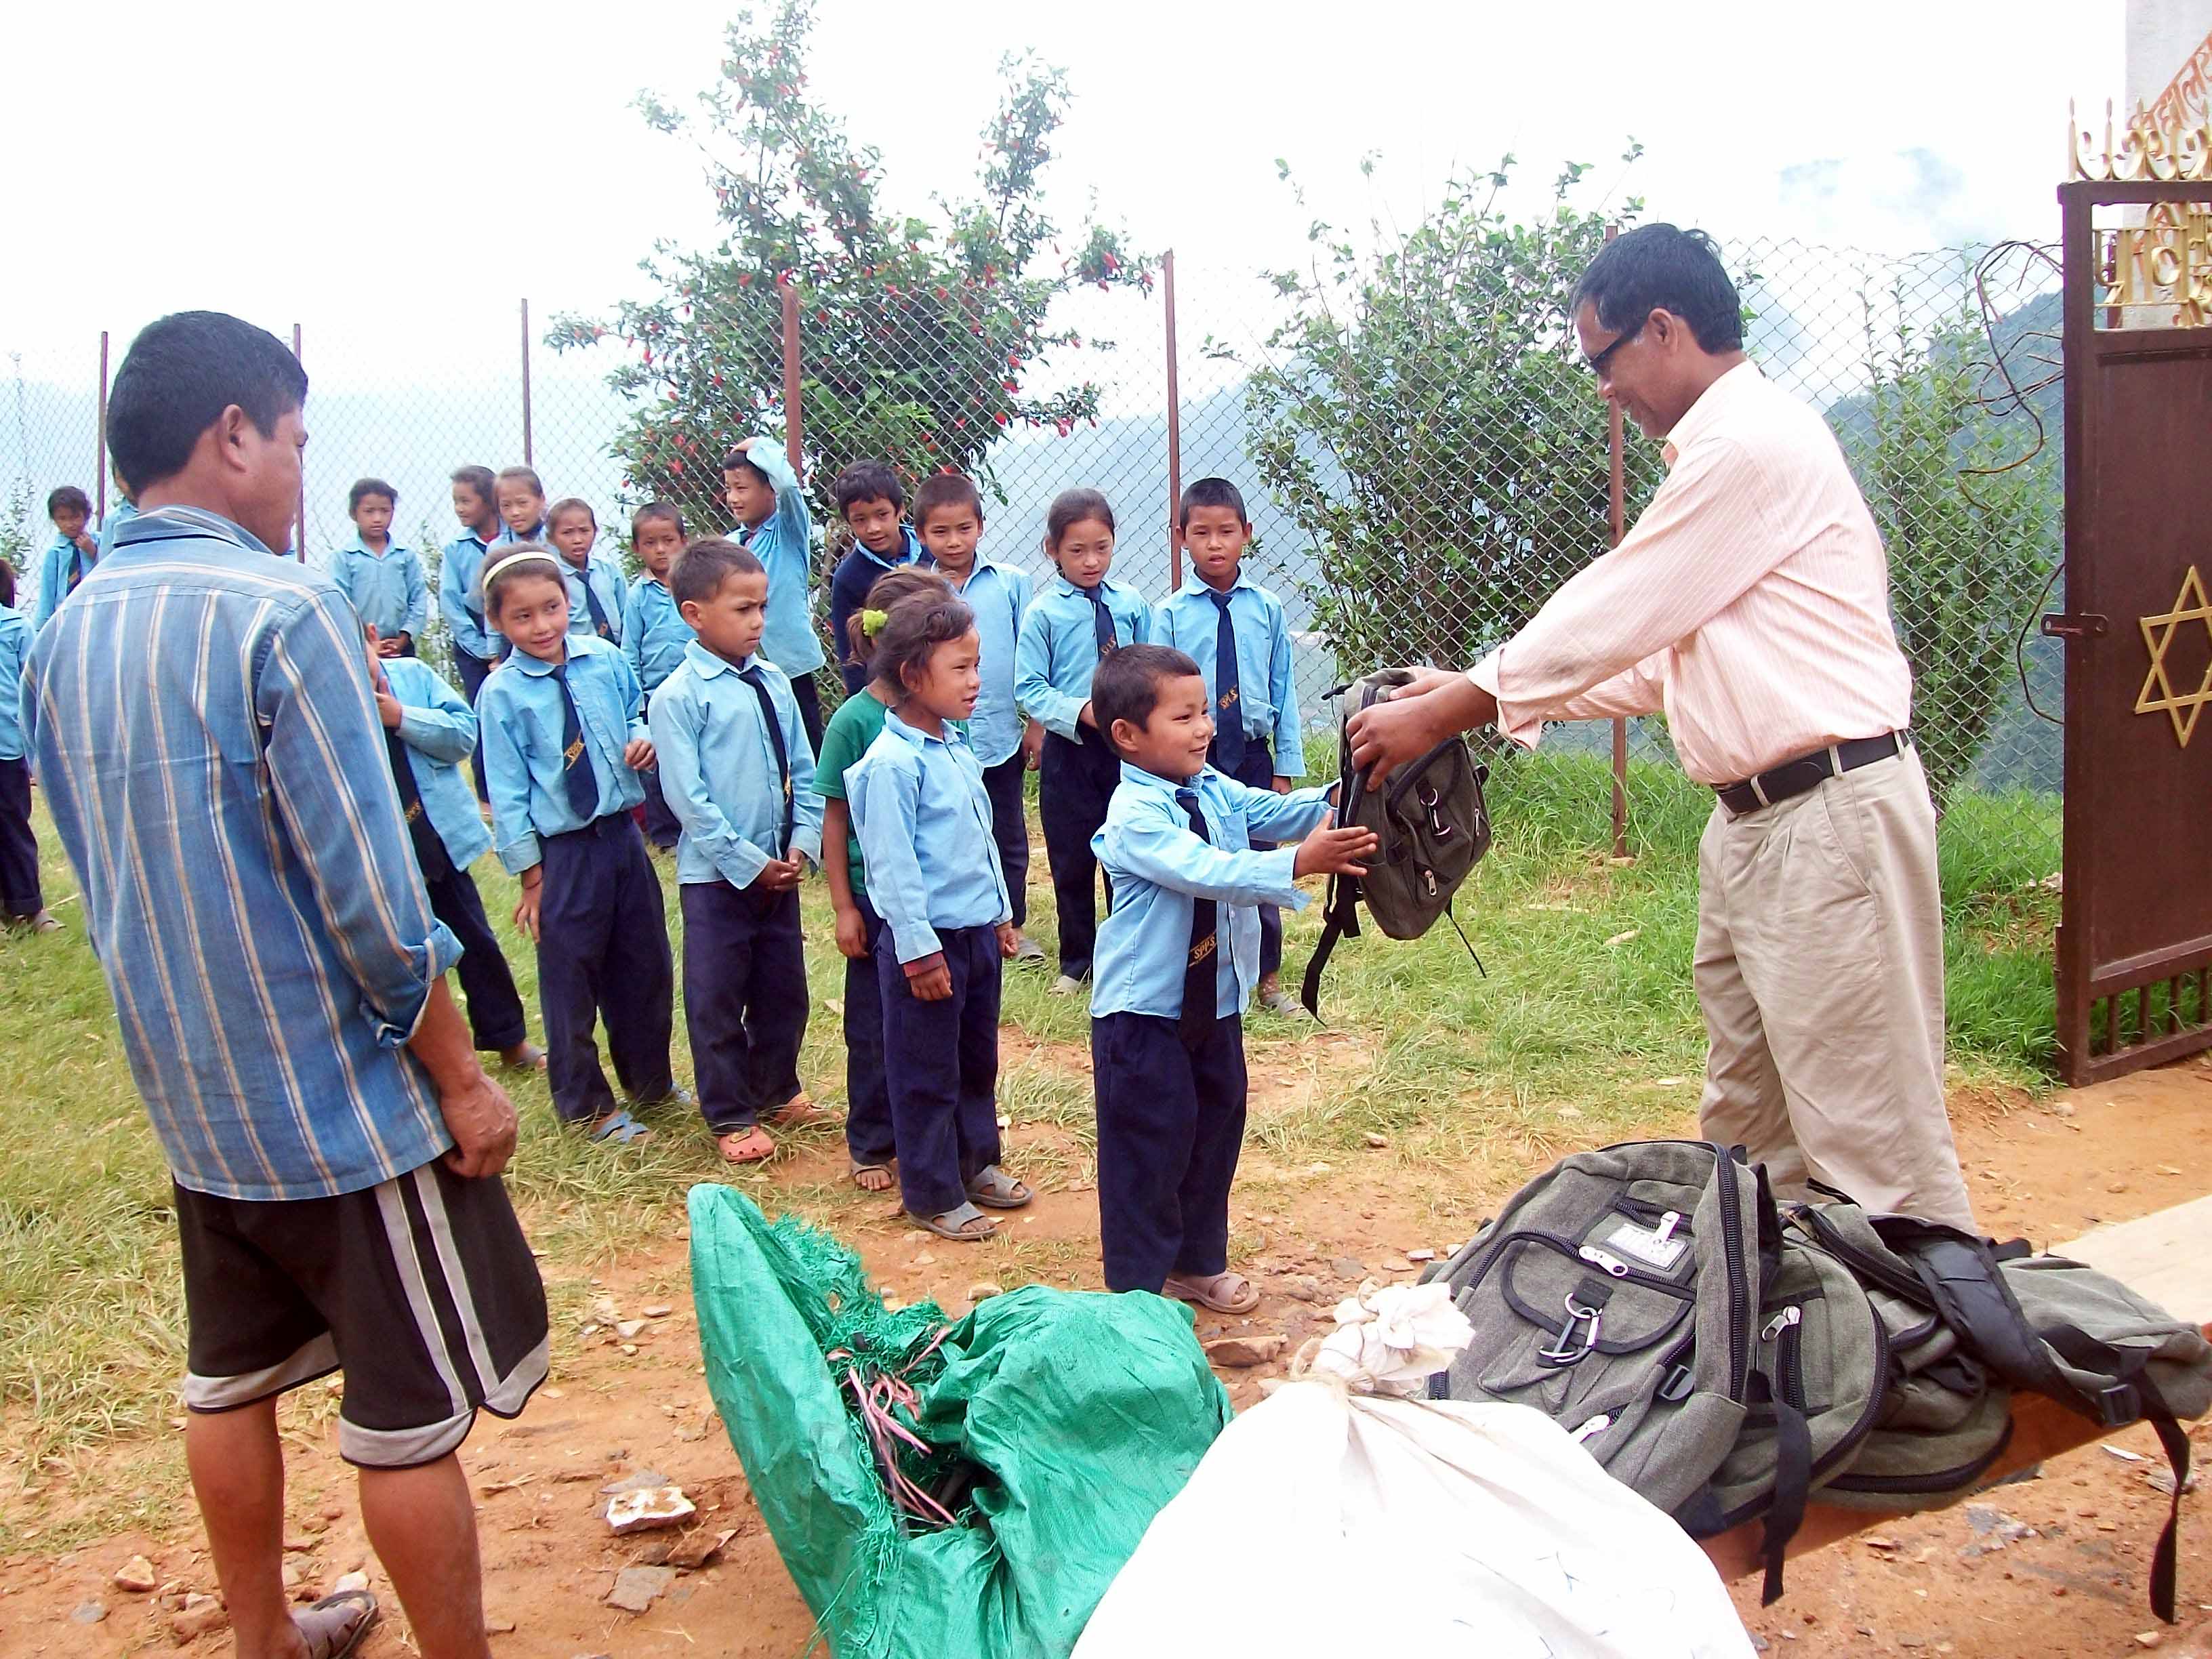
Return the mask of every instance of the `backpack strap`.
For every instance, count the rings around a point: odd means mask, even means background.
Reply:
[[[1301,1003],[1310,1015],[1319,1021],[1318,1000],[1322,974],[1338,941],[1344,937],[1358,937],[1358,908],[1361,896],[1358,878],[1331,875],[1323,912],[1324,930],[1306,966],[1301,984]],[[1340,730],[1339,787],[1335,821],[1340,826],[1352,822],[1367,793],[1364,776],[1352,760],[1348,734]],[[1350,688],[1342,684],[1322,694],[1324,701],[1340,696]]]

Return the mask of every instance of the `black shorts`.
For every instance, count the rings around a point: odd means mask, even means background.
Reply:
[[[548,1316],[538,1270],[500,1179],[462,1179],[435,1161],[372,1188],[334,1197],[281,1201],[238,1201],[174,1187],[189,1327],[185,1403],[192,1412],[221,1413],[257,1402],[339,1370],[345,1374],[338,1450],[348,1462],[371,1468],[406,1468],[436,1461],[463,1443],[479,1408],[512,1418],[548,1374]]]

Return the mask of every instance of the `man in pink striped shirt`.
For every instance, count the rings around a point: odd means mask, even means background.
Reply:
[[[1700,848],[1700,916],[1693,973],[1711,1041],[1700,1131],[1766,1164],[1778,1192],[1801,1196],[1817,1182],[1868,1206],[1974,1228],[1943,1099],[1943,957],[1933,805],[1908,732],[1911,678],[1889,620],[1886,556],[1877,531],[1826,422],[1765,380],[1742,350],[1741,301],[1708,237],[1654,223],[1611,242],[1584,274],[1571,307],[1578,340],[1604,395],[1663,447],[1669,474],[1626,538],[1566,582],[1522,631],[1465,674],[1435,672],[1352,722],[1354,758],[1380,776],[1451,734],[1494,721],[1513,740],[1533,748],[1546,721],[1665,712],[1685,770],[1719,796]]]

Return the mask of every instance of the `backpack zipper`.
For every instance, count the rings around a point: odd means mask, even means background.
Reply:
[[[1571,1431],[1571,1437],[1578,1443],[1583,1443],[1611,1427],[1614,1419],[1610,1413],[1600,1413],[1589,1419]]]
[[[1748,1275],[1741,1254],[1741,1196],[1737,1190],[1732,1158],[1727,1149],[1716,1145],[1711,1148],[1717,1160],[1716,1172],[1723,1226],[1723,1247],[1730,1297],[1729,1347],[1729,1399],[1739,1405],[1745,1400],[1749,1365],[1748,1324],[1741,1311],[1749,1296]]]

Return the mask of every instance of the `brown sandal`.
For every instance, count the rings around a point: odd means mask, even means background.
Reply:
[[[1242,1315],[1257,1308],[1262,1297],[1257,1287],[1242,1275],[1229,1270],[1220,1273],[1197,1279],[1171,1274],[1162,1287],[1162,1296],[1190,1303],[1224,1315]]]

